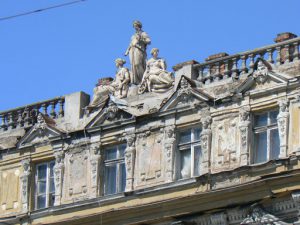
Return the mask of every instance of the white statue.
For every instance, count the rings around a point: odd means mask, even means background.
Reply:
[[[114,93],[113,93],[116,98],[123,98],[127,97],[128,90],[129,88],[130,78],[130,74],[129,69],[122,66],[126,63],[126,61],[120,58],[119,58],[115,60],[116,66],[118,69],[117,71],[115,80],[113,81],[111,85],[114,89]]]
[[[125,56],[129,55],[131,66],[131,83],[138,85],[141,81],[146,67],[146,58],[147,60],[146,48],[151,42],[151,41],[147,33],[142,30],[142,23],[139,21],[134,21],[133,24],[134,29],[135,27],[136,33],[131,37],[131,41],[129,46],[125,53]]]
[[[102,107],[106,102],[106,101],[109,97],[109,94],[114,92],[114,88],[111,86],[113,78],[102,78],[101,80],[100,78],[98,85],[94,88],[93,92],[94,92],[93,98],[88,107],[86,107],[90,110],[94,108]]]
[[[159,50],[158,48],[154,48],[150,51],[153,57],[147,61],[147,64],[145,73],[144,73],[142,82],[139,89],[139,94],[141,94],[147,90],[150,92],[164,92],[169,90],[174,84],[174,78],[171,72],[166,71],[166,63],[164,59],[158,57]]]

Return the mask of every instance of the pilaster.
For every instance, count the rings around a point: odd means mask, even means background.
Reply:
[[[250,112],[250,108],[248,107],[244,107],[240,109],[240,121],[239,125],[240,133],[240,164],[241,166],[246,165],[248,165],[250,161],[249,155],[250,149],[250,137],[251,129]]]
[[[29,187],[30,183],[31,171],[30,159],[25,159],[21,161],[21,162],[23,169],[23,173],[20,177],[21,185],[21,197],[22,211],[23,213],[28,212],[29,208]]]
[[[280,153],[279,158],[283,158],[287,156],[288,138],[288,132],[289,118],[288,101],[286,100],[281,100],[278,102],[279,106],[279,113],[277,117],[278,128],[280,144]]]
[[[202,128],[201,137],[200,135],[201,143],[202,155],[202,159],[200,165],[200,175],[205,174],[210,172],[210,164],[211,146],[212,136],[211,125],[212,119],[210,115],[206,115],[205,117],[201,118]]]

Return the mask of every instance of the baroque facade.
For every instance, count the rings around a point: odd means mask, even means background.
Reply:
[[[7,111],[0,112],[0,224],[39,225],[43,224],[60,225],[66,224],[111,225],[129,224],[134,225],[193,225],[300,224],[300,127],[300,71],[299,48],[300,38],[290,33],[279,34],[272,45],[232,55],[221,53],[208,57],[204,63],[189,61],[175,65],[172,72],[167,72],[166,61],[158,56],[159,50],[155,48],[151,50],[152,58],[147,61],[146,48],[151,42],[149,35],[142,30],[142,24],[135,20],[134,25],[136,32],[132,37],[126,53],[130,58],[131,69],[125,68],[125,59],[116,59],[117,74],[115,78],[101,78],[95,88],[93,98],[82,92],[71,94]]]

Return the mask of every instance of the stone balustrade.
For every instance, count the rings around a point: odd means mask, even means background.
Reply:
[[[54,119],[64,117],[64,111],[65,97],[63,96],[40,102],[31,104],[23,107],[19,107],[14,109],[0,112],[0,130],[4,131],[8,129],[12,129],[20,127],[29,127],[35,124],[37,120],[37,116],[39,112],[44,114]]]
[[[213,82],[229,78],[238,79],[239,76],[247,74],[253,72],[255,64],[255,62],[258,57],[262,58],[272,64],[278,66],[299,60],[299,51],[300,37],[296,38],[292,37],[292,38],[284,41],[280,40],[280,42],[275,44],[236,54],[228,56],[228,55],[224,53],[219,53],[220,57],[210,60],[210,58],[204,63],[195,64],[193,67],[198,71],[198,75],[197,80],[205,84],[209,84]]]

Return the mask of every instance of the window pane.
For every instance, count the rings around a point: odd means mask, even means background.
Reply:
[[[55,163],[54,161],[50,163],[50,177],[51,177],[55,176],[53,174],[53,170]]]
[[[41,179],[45,180],[47,175],[47,165],[45,164],[41,164],[43,165],[38,165],[37,170],[38,176],[38,180],[42,180]]]
[[[123,164],[120,164],[120,188],[119,192],[124,192],[125,190],[126,180],[126,176],[125,163],[121,163]]]
[[[261,133],[256,134],[256,149],[254,163],[258,163],[267,161],[267,133],[265,132]]]
[[[278,111],[274,111],[270,112],[270,124],[276,124],[277,122]]]
[[[195,128],[194,131],[194,140],[192,141],[199,141],[200,140],[200,136],[201,130],[200,128]]]
[[[255,118],[255,126],[257,127],[266,126],[267,124],[268,114],[266,113],[264,114],[256,115]]]
[[[105,169],[105,194],[111,194],[116,193],[116,181],[117,169],[116,165],[111,165],[113,166],[106,166]]]
[[[50,193],[54,193],[55,192],[54,179],[55,178],[50,178],[50,182],[49,191]]]
[[[280,150],[280,145],[278,129],[274,129],[270,131],[270,135],[271,137],[270,141],[271,149],[270,147],[271,154],[270,159],[277,159],[279,158]]]
[[[44,195],[42,196],[38,196],[37,199],[37,208],[39,209],[47,207],[46,206],[46,196]]]
[[[39,194],[45,194],[46,192],[46,181],[39,181],[38,184],[38,191],[37,189],[38,193]]]
[[[180,144],[185,143],[191,142],[191,130],[188,130],[184,132],[180,132],[179,137],[179,142]]]
[[[126,144],[122,144],[120,145],[119,146],[119,158],[124,158],[125,148],[126,150]]]
[[[180,151],[180,152],[181,158],[180,156],[181,164],[181,178],[187,178],[191,177],[191,153],[190,149],[188,150],[184,150]]]
[[[107,153],[104,155],[106,155],[105,159],[108,160],[116,159],[117,157],[117,149],[115,148],[111,148],[113,149],[108,149],[104,152]]]
[[[194,149],[194,158],[195,156],[194,163],[194,176],[199,176],[200,174],[200,167],[201,159],[202,155],[201,148],[200,146],[195,146]]]
[[[55,197],[54,193],[53,193],[49,195],[49,207],[54,206]]]

